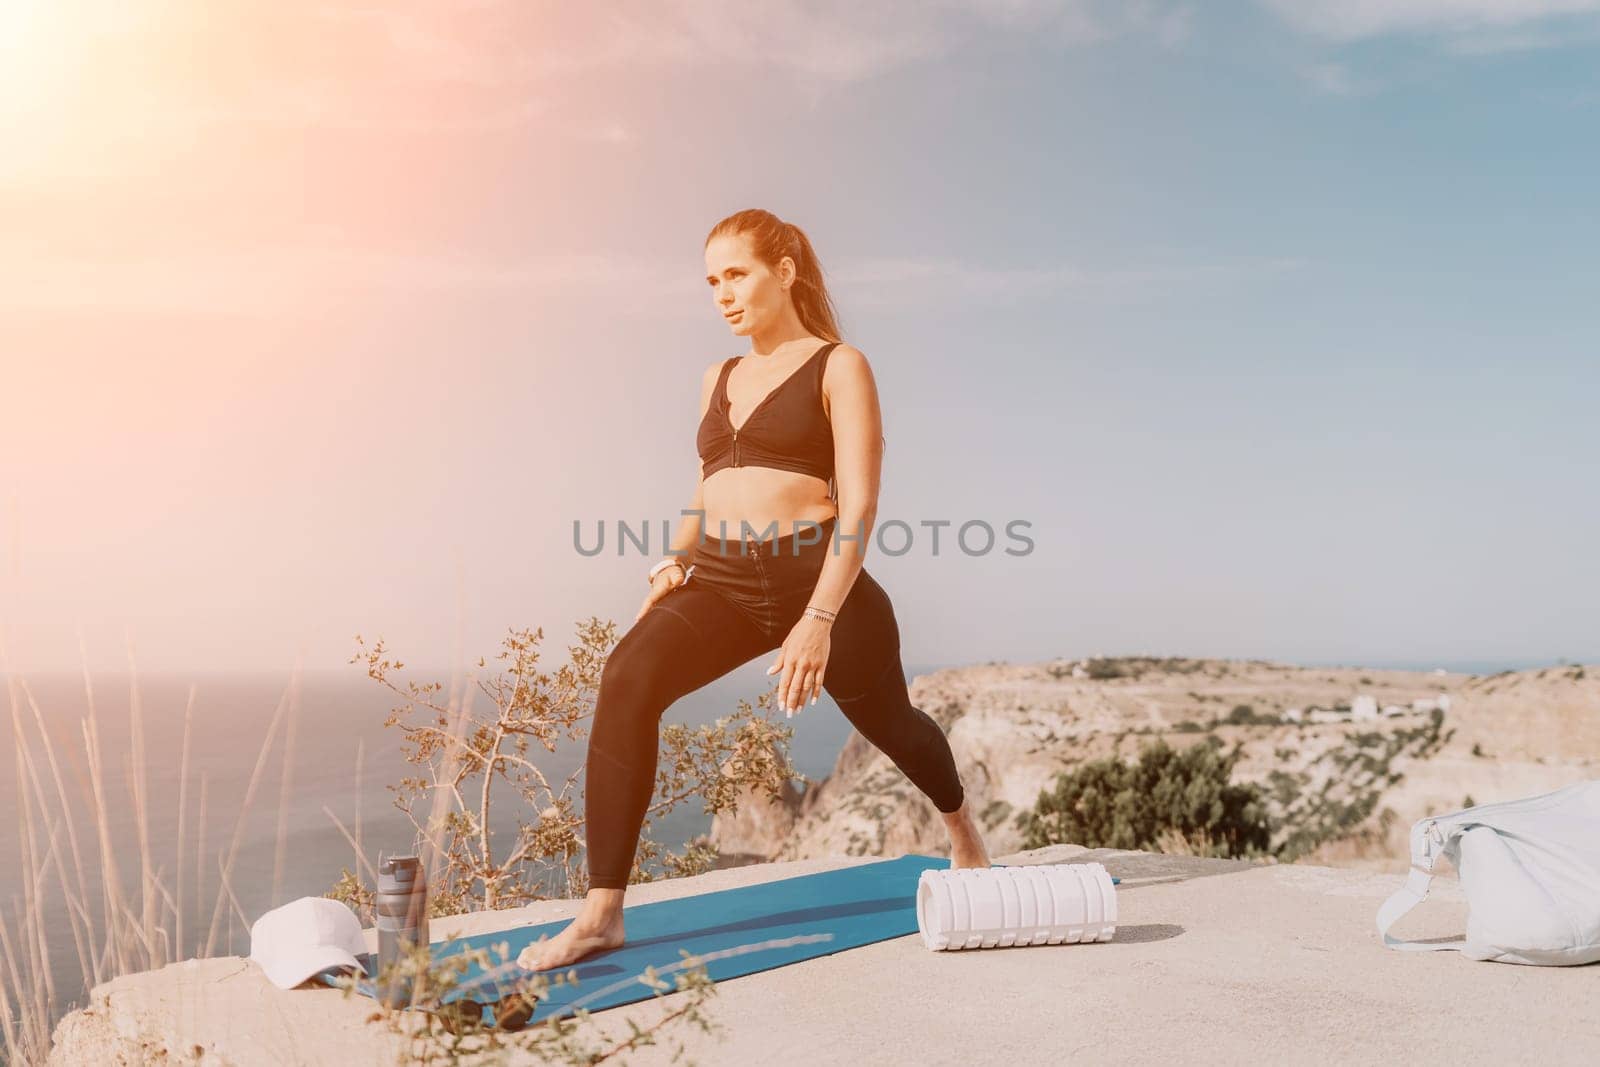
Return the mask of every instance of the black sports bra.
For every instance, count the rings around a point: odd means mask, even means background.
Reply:
[[[832,428],[822,406],[822,383],[828,356],[839,342],[825,344],[761,400],[736,430],[730,420],[727,381],[733,366],[743,357],[732,357],[725,361],[710,403],[698,429],[697,446],[702,462],[702,479],[726,467],[754,466],[798,472],[829,481],[834,475],[834,448]]]

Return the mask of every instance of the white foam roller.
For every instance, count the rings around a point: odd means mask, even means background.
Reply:
[[[925,870],[920,877],[917,895],[918,926],[928,949],[947,950],[1111,941],[1117,917],[1115,886],[1101,863],[1066,864]]]

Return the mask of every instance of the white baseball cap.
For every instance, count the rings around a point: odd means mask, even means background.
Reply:
[[[256,962],[275,985],[283,989],[292,989],[325,969],[342,966],[352,968],[364,976],[367,971],[358,957],[369,954],[360,920],[347,904],[327,897],[305,896],[267,912],[252,924],[250,959]]]

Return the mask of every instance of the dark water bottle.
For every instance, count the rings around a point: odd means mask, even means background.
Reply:
[[[378,996],[381,1002],[391,1008],[406,1006],[411,1000],[414,976],[398,977],[387,970],[406,956],[412,946],[427,945],[429,941],[426,877],[418,856],[413,855],[380,858],[376,902],[376,926],[378,937]]]

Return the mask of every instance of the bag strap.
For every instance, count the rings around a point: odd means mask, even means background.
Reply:
[[[1394,949],[1412,951],[1428,951],[1459,950],[1465,941],[1429,943],[1402,940],[1389,936],[1388,931],[1398,919],[1410,911],[1425,898],[1432,873],[1414,868],[1409,873],[1405,887],[1390,896],[1378,912],[1377,921],[1378,930],[1386,947]]]
[[[1466,936],[1456,941],[1407,941],[1389,936],[1389,928],[1427,896],[1427,887],[1434,878],[1434,862],[1445,847],[1445,831],[1438,829],[1438,819],[1422,819],[1411,827],[1411,870],[1406,874],[1405,885],[1389,897],[1378,911],[1378,932],[1389,949],[1399,949],[1405,952],[1459,952],[1466,943]]]
[[[1411,866],[1404,887],[1392,894],[1380,908],[1377,915],[1377,926],[1385,947],[1408,951],[1429,951],[1460,950],[1465,944],[1465,939],[1443,942],[1414,942],[1391,937],[1387,931],[1402,917],[1425,899],[1432,879],[1435,860],[1445,842],[1444,834],[1438,829],[1436,820],[1426,819],[1415,823],[1410,834]]]

